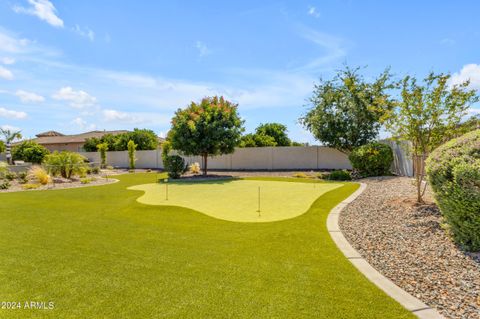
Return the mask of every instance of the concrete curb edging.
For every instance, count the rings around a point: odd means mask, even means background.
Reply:
[[[435,309],[430,307],[395,284],[372,267],[360,254],[356,249],[351,246],[341,231],[339,225],[339,217],[342,210],[353,201],[366,189],[367,185],[360,182],[360,188],[347,198],[332,209],[327,218],[327,229],[331,237],[339,249],[352,264],[369,280],[413,314],[422,319],[434,319],[445,318]]]

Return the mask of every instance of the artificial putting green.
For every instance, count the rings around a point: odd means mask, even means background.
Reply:
[[[140,203],[152,205],[179,206],[195,210],[215,218],[237,222],[269,222],[293,218],[305,213],[316,199],[327,192],[342,186],[338,183],[287,183],[279,181],[251,180],[218,180],[216,181],[168,183],[155,183],[138,185],[128,188],[132,190],[141,190],[145,193],[137,199]]]
[[[357,183],[347,183],[320,196],[304,214],[287,220],[265,223],[242,223],[219,220],[193,210],[176,206],[157,206],[138,203],[137,198],[143,193],[126,189],[131,186],[149,183],[155,179],[154,173],[116,175],[120,182],[108,185],[71,189],[9,193],[0,193],[0,301],[24,301],[54,302],[54,309],[0,309],[0,318],[183,318],[414,318],[414,316],[370,282],[348,261],[335,245],[326,229],[326,217],[331,209],[359,188]],[[311,181],[296,179],[294,184]],[[294,179],[274,179],[287,182]]]

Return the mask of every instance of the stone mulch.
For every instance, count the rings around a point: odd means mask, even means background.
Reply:
[[[11,185],[7,190],[0,189],[0,193],[14,192],[25,191],[46,190],[59,189],[74,188],[101,185],[113,183],[118,180],[113,177],[106,178],[105,172],[100,174],[87,175],[88,183],[82,183],[80,178],[76,177],[70,179],[66,179],[57,177],[51,182],[46,185],[41,185],[37,188],[29,189],[24,189],[24,184],[19,183],[17,179],[9,182]],[[34,181],[30,180],[27,184],[38,184]],[[109,176],[114,175],[118,175],[107,172]]]
[[[437,308],[446,318],[480,318],[480,255],[466,253],[454,244],[442,226],[442,218],[437,207],[432,202],[431,194],[427,194],[427,205],[415,205],[415,188],[411,179],[403,177],[367,178],[361,181],[367,184],[367,189],[340,214],[340,226],[346,238],[372,266],[405,290],[430,306]]]

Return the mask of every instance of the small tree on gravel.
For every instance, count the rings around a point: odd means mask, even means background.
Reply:
[[[396,106],[391,112],[386,123],[387,128],[392,132],[394,139],[412,142],[410,151],[414,161],[415,169],[415,179],[417,191],[417,202],[422,203],[426,185],[424,181],[424,160],[431,152],[445,141],[454,136],[459,129],[459,124],[462,118],[466,115],[470,105],[478,101],[478,97],[475,90],[468,89],[469,81],[454,85],[449,84],[450,74],[436,74],[432,72],[424,79],[424,83],[418,83],[416,78],[407,75],[401,82],[401,97]]]
[[[172,120],[172,127],[168,135],[172,148],[181,152],[186,155],[198,155],[202,157],[203,163],[203,174],[207,175],[207,162],[208,156],[233,153],[234,149],[239,143],[243,127],[243,122],[239,116],[237,110],[237,105],[224,99],[223,97],[214,96],[204,98],[198,103],[192,102],[186,109],[178,109]]]

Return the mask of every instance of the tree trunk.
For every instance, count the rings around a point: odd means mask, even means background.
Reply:
[[[417,202],[420,203],[424,203],[423,197],[422,184],[422,183],[424,179],[424,156],[415,155],[415,176],[417,192]]]
[[[207,174],[207,168],[208,154],[204,154],[202,155],[203,159],[203,175],[206,176]]]

